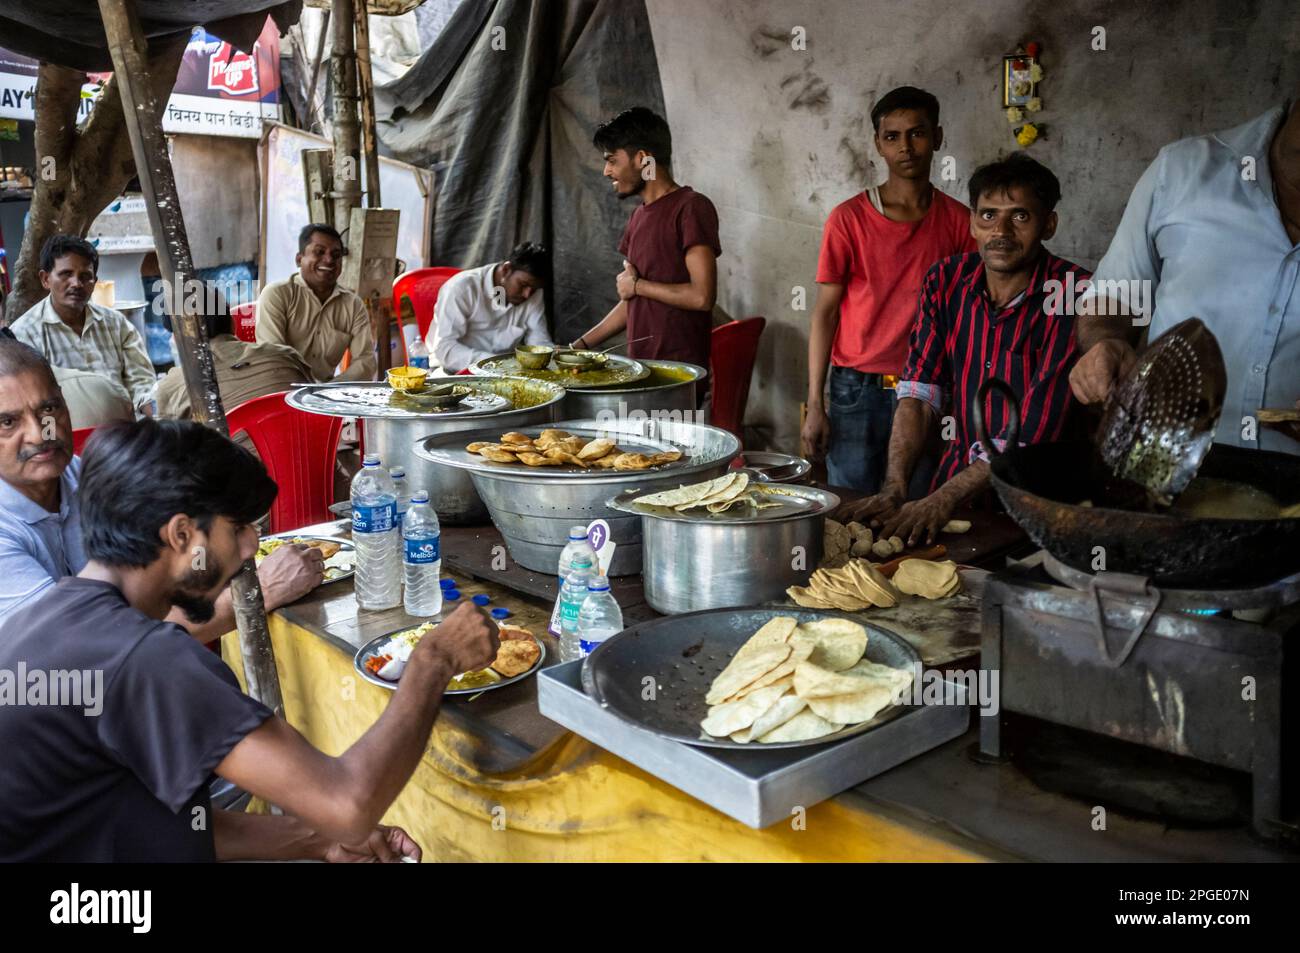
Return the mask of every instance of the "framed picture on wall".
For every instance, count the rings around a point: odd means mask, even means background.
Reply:
[[[1003,56],[1003,107],[1024,107],[1036,94],[1036,84],[1032,78],[1036,58],[1025,54]]]

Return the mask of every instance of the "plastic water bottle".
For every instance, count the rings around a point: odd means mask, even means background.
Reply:
[[[379,455],[367,454],[363,461],[363,469],[356,474],[351,483],[352,535],[356,556],[354,588],[358,606],[363,609],[381,610],[395,607],[402,602],[401,587],[400,537],[397,525],[397,495],[392,479],[381,466]]]
[[[603,575],[597,575],[589,581],[588,594],[580,609],[578,627],[578,647],[581,658],[591,654],[602,642],[623,631],[623,621],[620,607],[610,591],[608,578]]]
[[[585,556],[593,570],[597,565],[597,557],[589,542],[586,527],[574,524],[570,529],[567,542],[560,555],[557,572],[558,586],[562,588],[575,558],[579,555]],[[559,612],[561,602],[557,599],[548,628],[551,634],[559,637],[561,633]]]
[[[397,524],[400,532],[406,514],[412,501],[406,483],[406,476],[403,466],[389,468],[389,474],[393,481],[397,500]]]
[[[579,645],[579,618],[582,606],[588,594],[588,585],[594,565],[581,553],[573,562],[560,592],[558,601],[560,613],[560,656],[563,661],[572,661],[582,657]]]
[[[427,491],[418,489],[411,497],[411,504],[403,523],[405,589],[403,598],[405,611],[410,615],[425,617],[436,615],[442,611],[443,592],[440,586],[440,524],[436,513],[430,503]]]
[[[421,337],[417,336],[408,344],[407,353],[409,366],[430,369],[430,356],[428,346]]]

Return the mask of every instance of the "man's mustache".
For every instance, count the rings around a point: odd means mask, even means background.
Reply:
[[[20,450],[19,455],[19,462],[27,462],[35,456],[42,453],[52,450],[62,450],[65,452],[70,452],[68,446],[63,440],[46,441],[37,446]]]

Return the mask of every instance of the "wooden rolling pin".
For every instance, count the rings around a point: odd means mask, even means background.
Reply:
[[[901,563],[907,559],[918,558],[930,560],[936,560],[943,559],[947,553],[946,546],[939,543],[929,548],[900,555],[889,561],[881,564],[877,567],[880,572],[888,578],[892,578]]]

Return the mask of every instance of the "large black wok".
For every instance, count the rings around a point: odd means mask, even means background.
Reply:
[[[1019,407],[1015,394],[1002,380],[990,379],[981,386],[974,410],[977,433],[991,456],[991,482],[1008,513],[1034,541],[1066,565],[1089,573],[1103,569],[1148,577],[1154,585],[1167,588],[1223,589],[1259,586],[1300,571],[1300,519],[1249,519],[1193,518],[1173,512],[1143,511],[1145,493],[1112,477],[1093,445],[1082,441],[1017,446]],[[1300,456],[1214,443],[1197,472],[1199,476],[1231,480],[1257,487],[1287,506],[1300,500]],[[988,390],[996,389],[1012,404],[1012,431],[1001,454],[990,440],[982,412]]]

